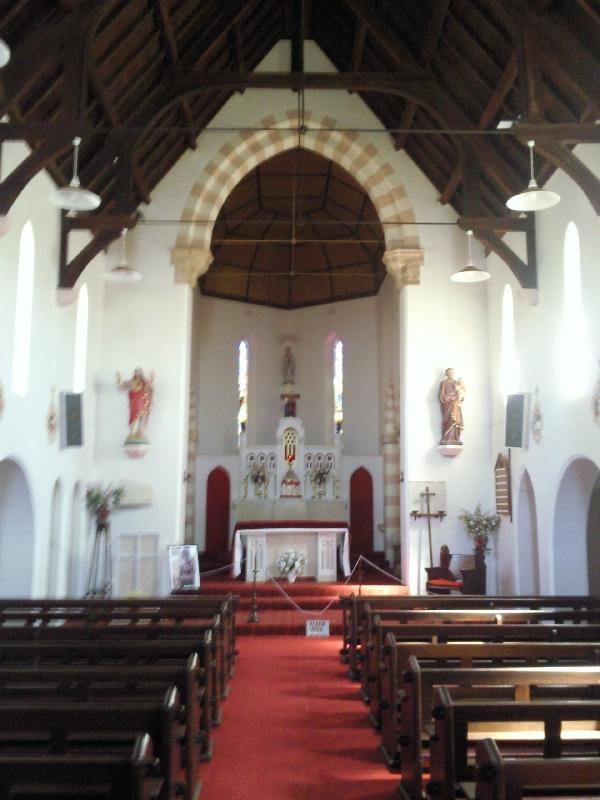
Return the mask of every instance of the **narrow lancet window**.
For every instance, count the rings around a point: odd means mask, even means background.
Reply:
[[[334,347],[334,361],[333,378],[334,400],[334,431],[339,434],[343,432],[344,413],[343,408],[343,344],[341,340],[336,340]]]
[[[248,344],[246,340],[242,340],[239,344],[238,353],[238,389],[239,399],[238,422],[238,435],[242,435],[246,431],[248,414]]]

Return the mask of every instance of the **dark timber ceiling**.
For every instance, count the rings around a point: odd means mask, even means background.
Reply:
[[[375,209],[366,193],[350,174],[333,162],[307,150],[295,149],[269,159],[250,172],[231,193],[222,208],[214,228],[211,249],[216,259],[200,284],[202,292],[208,295],[285,308],[292,308],[376,294],[387,273],[381,259],[384,249],[384,235]]]
[[[0,95],[2,140],[25,138],[34,150],[30,157],[0,184],[0,212],[5,214],[34,173],[44,167],[60,185],[67,183],[71,172],[71,138],[78,132],[83,138],[80,160],[82,184],[100,194],[104,200],[94,220],[64,220],[59,283],[71,286],[92,257],[114,240],[141,202],[150,202],[154,188],[189,147],[195,149],[197,137],[233,93],[255,85],[264,89],[267,109],[269,87],[337,86],[339,90],[356,90],[388,130],[396,148],[403,148],[438,190],[442,203],[450,203],[486,245],[503,253],[497,233],[510,228],[504,200],[527,184],[528,173],[527,138],[536,138],[536,173],[541,184],[558,165],[577,181],[600,215],[599,182],[571,152],[576,141],[600,141],[598,126],[588,125],[600,117],[599,55],[600,49],[600,0],[247,0],[0,0],[0,35],[12,47],[13,59],[0,73]],[[282,39],[291,40],[290,74],[253,75],[257,63]],[[330,77],[304,74],[303,40],[313,38],[340,72]],[[68,263],[66,241],[72,228],[89,227],[95,236],[91,244]],[[509,135],[494,135],[499,119],[521,120]],[[520,263],[503,254],[524,285],[533,278],[519,273]]]

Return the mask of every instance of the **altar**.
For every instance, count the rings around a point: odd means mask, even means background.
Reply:
[[[306,560],[302,576],[307,577],[314,577],[320,582],[335,582],[337,578],[337,567],[338,559],[345,577],[350,575],[349,549],[349,532],[347,527],[342,523],[337,526],[325,522],[308,524],[301,522],[279,526],[266,523],[248,523],[249,527],[243,527],[243,523],[235,529],[233,547],[234,564],[233,569],[235,577],[241,574],[244,545],[246,554],[244,565],[245,580],[252,581],[256,570],[256,581],[263,582],[281,575],[276,563],[279,556],[286,550],[296,550],[303,554]]]

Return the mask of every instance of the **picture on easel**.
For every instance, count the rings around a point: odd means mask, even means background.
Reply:
[[[188,591],[200,589],[200,575],[198,555],[198,549],[196,545],[172,545],[168,547],[169,555],[169,566],[171,591]]]

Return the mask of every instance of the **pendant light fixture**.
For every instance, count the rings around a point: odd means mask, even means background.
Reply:
[[[512,210],[523,212],[531,212],[544,210],[554,206],[559,203],[560,197],[557,193],[544,189],[540,189],[534,176],[534,164],[533,153],[535,141],[530,139],[528,143],[530,158],[530,180],[527,188],[520,193],[509,198],[506,203],[507,207]]]
[[[10,48],[6,42],[2,39],[0,39],[0,68],[6,66],[10,60],[11,54]]]
[[[80,136],[73,139],[74,152],[73,161],[73,176],[68,186],[59,188],[53,191],[48,197],[49,202],[56,207],[69,211],[91,211],[97,209],[101,202],[101,198],[96,194],[81,187],[78,175],[78,152],[81,141]]]
[[[467,266],[451,275],[451,280],[455,282],[464,283],[472,283],[485,281],[490,278],[490,273],[483,269],[479,268],[474,265],[472,254],[472,244],[473,230],[467,230],[468,256]]]
[[[131,283],[141,281],[141,273],[129,264],[126,257],[126,244],[127,228],[123,228],[121,232],[121,258],[118,264],[109,271],[104,273],[104,279],[110,282],[119,283]]]

